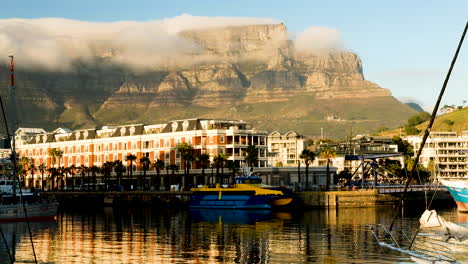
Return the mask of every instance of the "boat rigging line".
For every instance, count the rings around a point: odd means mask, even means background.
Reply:
[[[11,159],[13,166],[13,177],[14,181],[18,180],[19,183],[19,178],[16,171],[17,169],[17,165],[15,143],[15,136],[11,137],[5,112],[4,106],[2,101],[1,94],[0,97],[0,104],[5,127],[6,128],[7,140],[12,143],[10,148],[12,152]],[[9,66],[10,74],[10,101],[13,110],[15,107],[15,88],[14,65],[14,56],[10,54],[10,62]],[[28,216],[25,202],[21,202],[29,233],[30,240],[34,258],[36,264],[37,264],[37,261],[34,244],[32,237],[32,232],[29,219],[28,221]],[[16,194],[16,182],[13,185],[13,197],[15,200]],[[23,201],[22,192],[21,187],[19,190],[20,201]],[[15,124],[15,120],[13,120],[13,124],[12,129],[14,134]],[[11,255],[9,250],[7,254]],[[5,235],[1,232],[3,237]],[[12,110],[13,114],[16,113]]]
[[[456,51],[441,89],[436,103],[434,107],[427,127],[424,133],[420,147],[418,151],[410,174],[405,185],[404,191],[399,202],[395,211],[395,214],[388,230],[391,231],[401,208],[402,207],[402,203],[405,198],[409,185],[412,179],[418,165],[419,159],[428,137],[433,124],[441,101],[443,96],[450,77],[457,58],[465,37],[466,33],[468,29],[468,21],[467,21]]]

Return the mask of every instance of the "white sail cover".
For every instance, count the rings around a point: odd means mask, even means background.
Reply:
[[[426,210],[421,217],[419,221],[420,223],[420,229],[434,232],[441,236],[446,241],[452,238],[460,242],[463,242],[468,239],[468,229],[464,227],[445,220],[443,217],[439,216],[435,210]]]

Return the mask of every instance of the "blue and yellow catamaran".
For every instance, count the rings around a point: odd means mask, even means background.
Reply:
[[[270,209],[274,207],[289,205],[293,198],[285,194],[280,190],[274,190],[261,183],[261,178],[256,176],[248,176],[246,177],[235,177],[235,183],[226,187],[222,187],[219,183],[214,187],[205,186],[191,189],[193,193],[190,200],[189,205],[190,208],[205,208],[228,209]]]

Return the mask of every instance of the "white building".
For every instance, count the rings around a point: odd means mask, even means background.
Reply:
[[[268,143],[268,165],[272,167],[276,167],[279,165],[286,167],[298,166],[299,161],[304,166],[304,161],[299,157],[302,151],[306,149],[307,145],[306,141],[303,136],[293,131],[289,131],[283,135],[276,130],[268,135],[267,141]]]
[[[437,177],[468,177],[468,131],[464,131],[459,135],[455,132],[431,132],[422,151],[419,162],[427,168],[432,160],[435,168],[428,168],[433,169]],[[415,155],[421,147],[422,140],[422,136],[409,136],[405,139],[413,145]]]

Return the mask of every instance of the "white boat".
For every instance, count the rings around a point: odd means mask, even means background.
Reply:
[[[58,207],[58,203],[54,202],[49,203],[47,202],[35,202],[33,203],[22,203],[14,204],[0,205],[0,222],[9,222],[32,221],[41,221],[54,220],[57,214]]]

